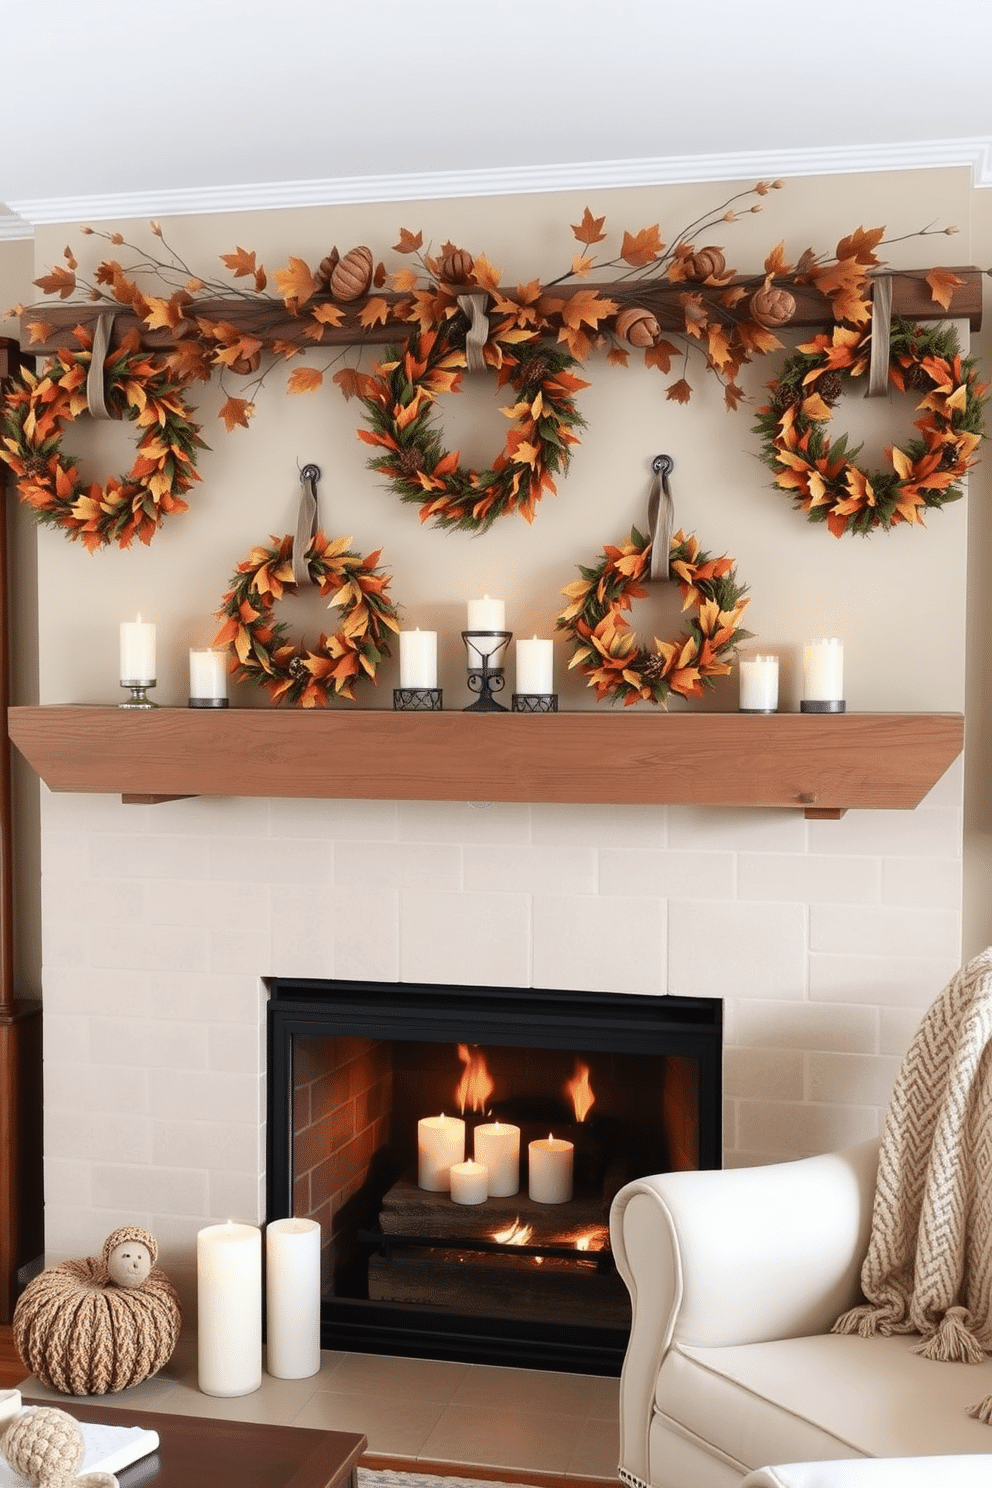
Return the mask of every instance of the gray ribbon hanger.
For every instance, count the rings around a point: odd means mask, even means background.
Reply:
[[[86,385],[86,395],[89,412],[94,418],[109,419],[112,415],[106,403],[105,390],[105,367],[115,315],[112,311],[99,314],[95,327],[90,365]]]
[[[652,460],[653,477],[649,491],[648,504],[648,522],[652,545],[651,549],[649,579],[668,581],[671,539],[674,523],[674,507],[668,479],[674,467],[673,457],[661,453]]]
[[[486,310],[488,297],[484,292],[462,294],[457,297],[457,304],[470,323],[466,338],[466,364],[469,371],[476,372],[485,370],[486,365],[483,352],[489,333],[489,322]]]
[[[868,385],[865,397],[887,396],[889,386],[889,372],[892,304],[892,274],[884,273],[873,277],[873,291],[870,360]]]
[[[293,548],[293,581],[299,587],[312,582],[306,557],[307,549],[318,531],[318,514],[316,484],[322,475],[316,464],[306,464],[300,472],[301,492],[296,530]]]

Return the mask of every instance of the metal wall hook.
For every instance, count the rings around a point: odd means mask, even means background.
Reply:
[[[321,479],[321,469],[314,464],[309,463],[302,467],[300,474],[301,482],[315,483]]]
[[[666,477],[671,474],[674,468],[674,460],[670,455],[664,454],[659,454],[652,459],[651,466],[654,473],[663,477]]]

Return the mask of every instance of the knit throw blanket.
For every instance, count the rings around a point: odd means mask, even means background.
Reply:
[[[992,951],[990,947],[959,971],[926,1014],[906,1054],[889,1103],[881,1146],[870,1242],[860,1281],[867,1303],[844,1314],[833,1327],[835,1332],[870,1334],[920,1333],[915,1351],[928,1359],[975,1363],[992,1349]],[[969,1412],[992,1425],[992,1395]]]

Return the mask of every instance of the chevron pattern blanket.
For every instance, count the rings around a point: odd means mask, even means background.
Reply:
[[[833,1327],[838,1332],[920,1334],[915,1351],[934,1360],[977,1362],[992,1348],[992,951],[990,947],[959,971],[926,1014],[909,1047],[890,1099],[882,1140],[870,1242],[861,1278],[866,1303],[844,1314]],[[972,1414],[992,1425],[992,1396],[972,1409]]]

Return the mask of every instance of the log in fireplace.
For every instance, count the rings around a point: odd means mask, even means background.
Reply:
[[[307,1216],[322,1223],[323,1347],[610,1374],[619,1372],[629,1328],[629,1304],[609,1249],[608,1212],[618,1187],[633,1177],[664,1170],[716,1167],[720,1164],[722,1004],[719,1000],[551,990],[270,978],[269,982],[267,1217]],[[417,1157],[421,1119],[441,1117],[464,1125],[469,1159],[476,1125],[519,1131],[519,1190],[474,1203],[455,1203],[447,1189],[425,1189]],[[572,1197],[531,1196],[529,1145],[550,1138],[571,1145]]]

